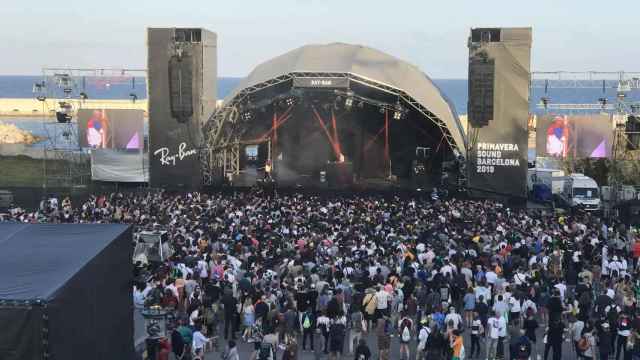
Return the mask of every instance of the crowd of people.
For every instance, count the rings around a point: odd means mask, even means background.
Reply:
[[[367,360],[372,359],[516,359],[540,358],[558,360],[564,355],[576,358],[630,360],[640,358],[640,313],[636,310],[640,293],[639,275],[640,238],[634,230],[586,212],[563,214],[512,209],[495,202],[367,195],[329,196],[294,194],[268,194],[258,190],[220,194],[152,192],[95,196],[80,204],[45,200],[36,212],[13,207],[3,220],[27,222],[122,223],[134,225],[138,242],[142,231],[166,231],[168,257],[162,261],[136,262],[134,277],[134,303],[140,307],[159,307],[170,310],[176,319],[170,333],[171,350],[177,359],[202,359],[203,353],[226,339],[221,359],[239,360],[239,344],[252,343],[251,360],[297,359],[307,351],[319,358]]]

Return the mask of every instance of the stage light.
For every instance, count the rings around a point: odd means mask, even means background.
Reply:
[[[293,97],[289,97],[286,99],[286,103],[287,107],[289,107],[293,106],[295,102],[295,98]]]
[[[46,86],[45,82],[43,81],[39,83],[34,83],[32,92],[35,93],[41,93],[45,90]]]
[[[395,104],[394,108],[393,119],[398,120],[402,119],[404,115],[405,111],[399,101]]]
[[[543,104],[544,108],[547,109],[549,104],[551,100],[549,97],[543,97],[540,99],[542,104]]]
[[[353,106],[353,99],[352,97],[348,97],[345,101],[345,106],[348,110],[349,109]]]
[[[59,124],[60,123],[68,123],[72,120],[72,116],[71,115],[61,111],[56,111],[56,118]]]
[[[601,105],[601,106],[603,109],[606,108],[608,100],[606,99],[608,98],[601,97],[603,98],[599,98],[598,100]]]
[[[247,121],[251,120],[253,117],[253,112],[251,111],[244,111],[241,116],[242,120]]]

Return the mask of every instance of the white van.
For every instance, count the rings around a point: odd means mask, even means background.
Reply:
[[[600,194],[598,185],[594,179],[579,173],[575,173],[566,177],[564,183],[563,190],[559,197],[570,207],[581,207],[587,210],[594,211],[600,209]]]

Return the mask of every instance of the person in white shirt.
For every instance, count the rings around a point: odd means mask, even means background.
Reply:
[[[487,344],[487,360],[495,360],[496,356],[499,338],[502,331],[501,327],[504,321],[501,322],[502,318],[493,310],[491,318],[487,322],[488,341]]]
[[[497,274],[492,270],[490,270],[486,272],[485,276],[487,284],[488,284],[492,287],[495,283],[497,279]]]
[[[428,340],[430,334],[432,330],[430,329],[428,325],[428,321],[424,318],[421,322],[421,329],[420,329],[418,337],[417,354],[418,357],[423,354],[424,351],[426,351],[426,344]]]
[[[389,308],[388,304],[390,297],[389,293],[385,291],[382,287],[379,287],[377,293],[376,292],[377,308],[376,310],[377,314],[377,318],[381,318],[384,315],[388,315],[388,308]]]
[[[508,301],[510,311],[509,318],[509,324],[513,324],[515,321],[516,325],[520,320],[521,310],[521,301],[515,296],[511,296]]]
[[[483,296],[484,299],[488,304],[491,300],[491,293],[490,289],[485,286],[483,285],[485,284],[481,284],[477,286],[476,286],[474,290],[475,298],[476,296],[476,301],[479,301],[480,296]]]
[[[317,318],[316,323],[318,329],[320,329],[320,332],[323,337],[323,351],[328,354],[329,336],[329,331],[331,323],[329,318],[327,317],[325,312],[321,312],[323,313]]]
[[[553,286],[560,292],[560,297],[563,302],[564,302],[565,294],[567,287],[564,283],[561,282]]]
[[[194,355],[201,356],[203,352],[205,345],[211,340],[205,336],[202,332],[201,326],[193,333],[192,342],[192,350]]]
[[[479,358],[480,354],[480,339],[484,333],[484,328],[481,320],[477,312],[474,312],[474,318],[471,324],[471,349],[470,358],[474,358],[475,353],[475,358]]]
[[[535,315],[537,312],[537,306],[533,300],[529,298],[527,298],[524,302],[521,307],[521,313],[525,315],[525,317],[528,312],[530,308],[533,314]]]
[[[519,286],[528,281],[528,276],[520,269],[518,269],[513,278],[514,278],[514,280],[515,284]]]
[[[451,320],[452,323],[453,321],[453,328],[455,329],[459,329],[459,327],[462,321],[462,317],[458,313],[457,314],[454,306],[449,307],[449,314],[446,315],[445,320],[445,324],[449,324]]]
[[[502,294],[500,294],[495,302],[492,309],[501,318],[505,316],[508,309],[508,305],[504,299]]]

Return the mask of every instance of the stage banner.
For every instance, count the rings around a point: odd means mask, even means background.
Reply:
[[[293,79],[293,88],[314,88],[343,89],[348,89],[349,85],[349,79],[342,77],[297,77]]]
[[[473,29],[469,41],[470,56],[469,61],[469,117],[467,134],[469,141],[467,171],[469,188],[474,195],[490,197],[509,198],[525,198],[527,189],[528,148],[529,92],[530,68],[531,28],[495,28],[493,29]]]
[[[536,157],[573,158],[610,158],[612,153],[613,137],[613,123],[610,114],[589,114],[585,115],[549,115],[539,116],[536,126]]]

